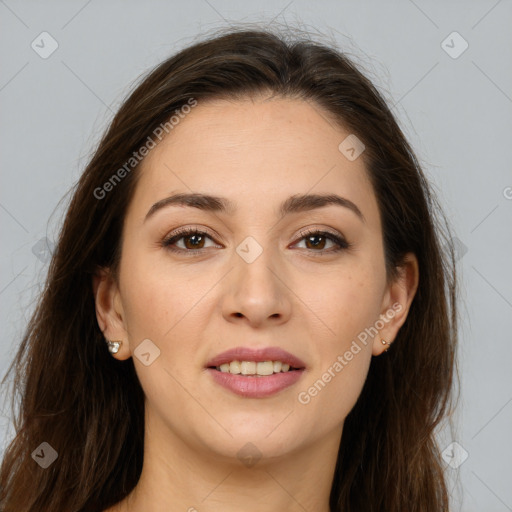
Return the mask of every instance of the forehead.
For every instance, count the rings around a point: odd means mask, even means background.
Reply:
[[[147,208],[173,191],[196,192],[229,198],[241,208],[250,206],[253,212],[273,207],[291,195],[313,193],[337,193],[358,204],[366,219],[378,214],[376,202],[362,157],[351,161],[340,152],[339,145],[351,133],[332,121],[319,105],[296,99],[263,97],[258,99],[200,101],[145,158],[140,169],[141,174],[134,197],[134,208]]]

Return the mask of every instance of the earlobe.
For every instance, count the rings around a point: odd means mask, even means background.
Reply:
[[[381,340],[381,343],[385,346],[384,350],[386,353],[389,349],[391,345],[391,342],[386,341],[383,337]]]
[[[106,345],[112,355],[119,359],[127,359],[130,355],[128,346],[127,333],[124,322],[124,316],[117,283],[109,270],[101,268],[93,277],[93,290],[95,301],[96,316],[99,327],[105,338]]]
[[[375,337],[372,350],[372,355],[380,355],[384,352],[388,351],[396,337],[399,330],[406,321],[410,308],[418,287],[419,279],[419,267],[416,255],[413,253],[407,253],[404,258],[404,262],[399,271],[399,275],[395,281],[389,285],[384,298],[380,318],[380,324],[381,328]]]

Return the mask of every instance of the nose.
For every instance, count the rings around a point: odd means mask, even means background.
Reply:
[[[255,261],[248,263],[235,254],[235,267],[224,284],[225,290],[222,306],[222,314],[227,321],[245,323],[255,328],[273,325],[279,325],[288,321],[291,315],[292,305],[291,301],[293,293],[286,284],[287,280],[283,270],[280,271],[275,259],[273,259],[269,250],[265,250]]]

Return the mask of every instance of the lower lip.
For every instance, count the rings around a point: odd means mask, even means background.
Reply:
[[[302,376],[304,370],[296,370],[278,373],[267,376],[244,376],[232,374],[228,372],[223,372],[209,368],[207,370],[215,381],[223,387],[241,396],[252,398],[262,398],[270,396],[296,383]]]

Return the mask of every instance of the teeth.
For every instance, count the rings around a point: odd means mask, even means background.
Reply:
[[[252,361],[242,361],[240,365],[242,375],[252,375],[256,374],[256,362]]]
[[[273,362],[271,361],[266,361],[264,362],[258,362],[257,365],[256,373],[259,375],[269,375],[273,374]]]
[[[233,361],[228,365],[229,367],[229,372],[233,374],[239,374],[241,373],[240,362],[238,361]]]
[[[234,361],[222,364],[215,369],[225,373],[248,375],[268,376],[274,373],[287,372],[290,370],[290,365],[286,363],[282,363],[281,361],[266,361],[262,362],[246,361]]]

